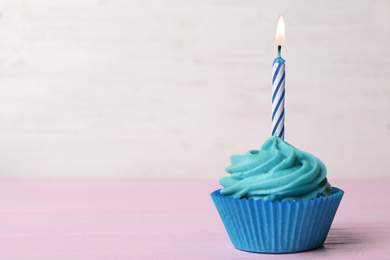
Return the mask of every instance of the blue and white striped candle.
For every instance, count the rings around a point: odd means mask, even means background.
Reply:
[[[281,58],[279,50],[278,57],[274,60],[273,65],[272,93],[272,135],[276,135],[284,140],[284,127],[285,111],[284,107],[285,99],[285,60]]]
[[[281,45],[278,45],[278,57],[274,60],[273,64],[272,83],[272,135],[276,135],[284,140],[285,132],[284,122],[285,118],[285,111],[284,107],[285,99],[285,60],[281,58]],[[281,15],[278,22],[277,30],[276,43],[281,44],[284,40],[285,29],[283,15]]]

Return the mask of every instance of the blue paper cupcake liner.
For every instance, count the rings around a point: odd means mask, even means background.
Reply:
[[[250,199],[236,199],[221,195],[219,190],[212,192],[211,196],[223,222],[229,236],[234,246],[238,249],[251,252],[272,253],[290,253],[310,250],[322,246],[326,238],[344,192],[340,189],[333,187],[332,194],[312,199],[307,201],[293,202],[274,202]]]

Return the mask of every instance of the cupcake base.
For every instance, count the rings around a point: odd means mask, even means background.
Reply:
[[[322,246],[326,238],[340,202],[344,193],[341,189],[333,187],[331,195],[315,198],[307,201],[293,202],[274,202],[250,199],[234,199],[220,194],[220,190],[212,191],[211,196],[223,222],[231,241],[236,248],[245,251],[263,253],[291,253],[311,250]]]

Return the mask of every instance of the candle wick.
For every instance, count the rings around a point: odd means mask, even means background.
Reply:
[[[281,58],[281,45],[278,45],[278,57]]]

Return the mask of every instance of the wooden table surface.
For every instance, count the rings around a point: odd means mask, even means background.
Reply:
[[[236,250],[232,245],[208,193],[220,187],[217,180],[169,179],[39,179],[7,178],[3,177],[0,182],[0,259],[37,259],[41,260],[70,259],[86,260],[91,259],[271,259],[390,259],[390,205],[388,201],[388,190],[390,186],[390,180],[331,180],[332,184],[343,189],[345,194],[325,244],[322,248],[313,251],[295,254],[283,255],[256,254]]]

